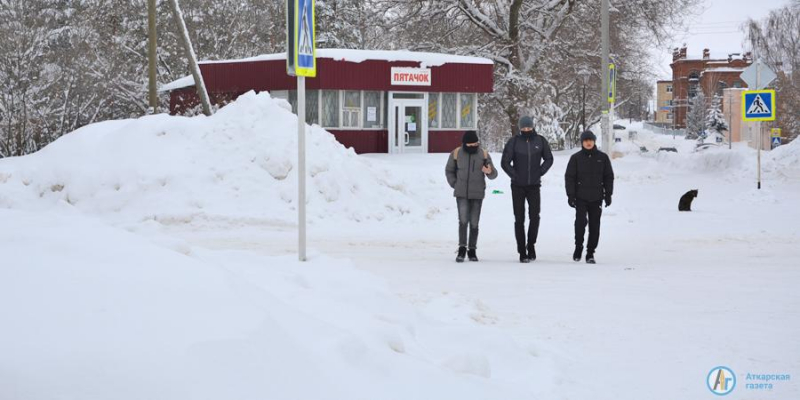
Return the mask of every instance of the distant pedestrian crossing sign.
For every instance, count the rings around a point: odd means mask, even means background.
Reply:
[[[743,121],[775,121],[776,98],[774,90],[754,90],[752,91],[744,91],[742,95]]]
[[[609,76],[608,89],[608,102],[613,104],[616,100],[616,94],[617,90],[616,83],[616,68],[614,63],[610,63],[608,67]]]
[[[312,77],[316,77],[316,59],[315,55],[316,45],[315,16],[315,0],[287,0],[287,71],[289,75]]]

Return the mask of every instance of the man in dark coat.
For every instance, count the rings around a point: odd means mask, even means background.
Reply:
[[[478,225],[486,187],[485,178],[493,179],[497,178],[497,171],[494,167],[489,153],[480,146],[478,135],[475,131],[467,131],[462,138],[462,145],[451,152],[445,168],[446,176],[449,184],[454,190],[454,197],[456,197],[459,217],[459,246],[456,261],[463,262],[466,254],[470,261],[478,261],[476,250],[479,229]],[[469,226],[469,241],[467,241],[467,230]]]
[[[586,131],[581,134],[582,149],[571,156],[565,173],[565,186],[569,205],[576,209],[575,227],[575,250],[573,256],[574,261],[580,261],[582,255],[585,230],[588,216],[589,235],[586,256],[586,263],[595,264],[594,253],[598,244],[603,200],[606,207],[611,206],[613,190],[614,175],[609,156],[597,149],[595,144],[596,136],[590,131]]]
[[[541,177],[545,175],[553,163],[553,157],[548,141],[534,131],[533,118],[526,116],[519,120],[519,134],[513,136],[506,144],[502,155],[501,166],[511,179],[511,188],[515,221],[515,235],[520,262],[527,263],[536,259],[535,244],[537,240],[540,220],[540,197]],[[525,205],[527,201],[529,210],[529,225],[526,245],[525,225]]]

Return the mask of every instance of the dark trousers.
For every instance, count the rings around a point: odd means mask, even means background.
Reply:
[[[585,230],[587,223],[587,215],[588,217],[589,235],[588,239],[587,252],[593,253],[597,246],[599,241],[600,225],[602,210],[602,200],[588,202],[580,199],[576,199],[575,206],[576,211],[575,226],[575,243],[576,247],[583,247]]]
[[[459,218],[459,247],[469,247],[469,249],[476,249],[479,230],[479,222],[483,199],[475,199],[457,198],[457,203]],[[469,227],[469,241],[467,245],[467,233]]]
[[[526,254],[526,251],[532,250],[537,240],[540,220],[540,185],[522,186],[511,185],[513,206],[515,218],[515,235],[519,254]],[[525,204],[527,201],[529,212],[529,225],[527,233],[527,245],[526,247],[525,226]]]

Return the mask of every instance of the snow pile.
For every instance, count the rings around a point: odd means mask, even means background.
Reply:
[[[85,212],[130,220],[154,219],[163,222],[189,222],[197,218],[231,222],[247,220],[277,224],[291,223],[296,220],[297,166],[296,118],[285,101],[271,98],[267,93],[257,94],[250,92],[211,116],[190,118],[161,115],[123,121],[112,121],[91,125],[63,137],[36,154],[25,157],[0,160],[0,207],[34,209],[47,208],[64,201]],[[311,223],[327,218],[359,221],[376,220],[407,215],[423,218],[431,213],[405,193],[406,184],[393,178],[390,173],[338,143],[332,135],[315,125],[307,130],[308,211]]]
[[[155,245],[144,238],[90,220],[65,207],[59,213],[0,210],[0,252],[8,256],[0,271],[0,319],[4,324],[0,344],[0,399],[210,399],[408,399],[413,398],[526,399],[554,387],[548,362],[497,329],[474,325],[445,324],[421,315],[391,292],[385,283],[343,261],[320,256],[302,266],[292,257],[270,257],[245,252],[196,250],[190,257]]]
[[[752,151],[745,145],[736,145],[731,151],[726,147],[718,146],[714,146],[691,153],[684,153],[658,152],[657,155],[659,161],[677,168],[698,172],[718,172],[723,170],[736,169],[741,169]]]

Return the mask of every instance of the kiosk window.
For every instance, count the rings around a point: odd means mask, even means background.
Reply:
[[[475,101],[475,94],[460,94],[460,129],[475,129],[476,114]]]
[[[343,110],[342,127],[357,128],[359,127],[361,108],[361,91],[343,91]]]
[[[383,114],[381,105],[382,101],[381,92],[375,91],[364,91],[364,107],[362,111],[363,115],[363,128],[379,128],[383,127],[381,119]]]
[[[328,128],[339,128],[339,92],[335,90],[322,90],[322,126]]]
[[[442,93],[441,100],[441,127],[445,129],[456,129],[458,120],[457,117],[458,110],[457,97],[457,93]]]
[[[319,90],[306,90],[306,122],[309,124],[319,124]],[[297,91],[288,91],[288,100],[292,107],[292,112],[297,114]]]
[[[429,93],[428,112],[429,128],[439,128],[439,115],[440,93]]]

